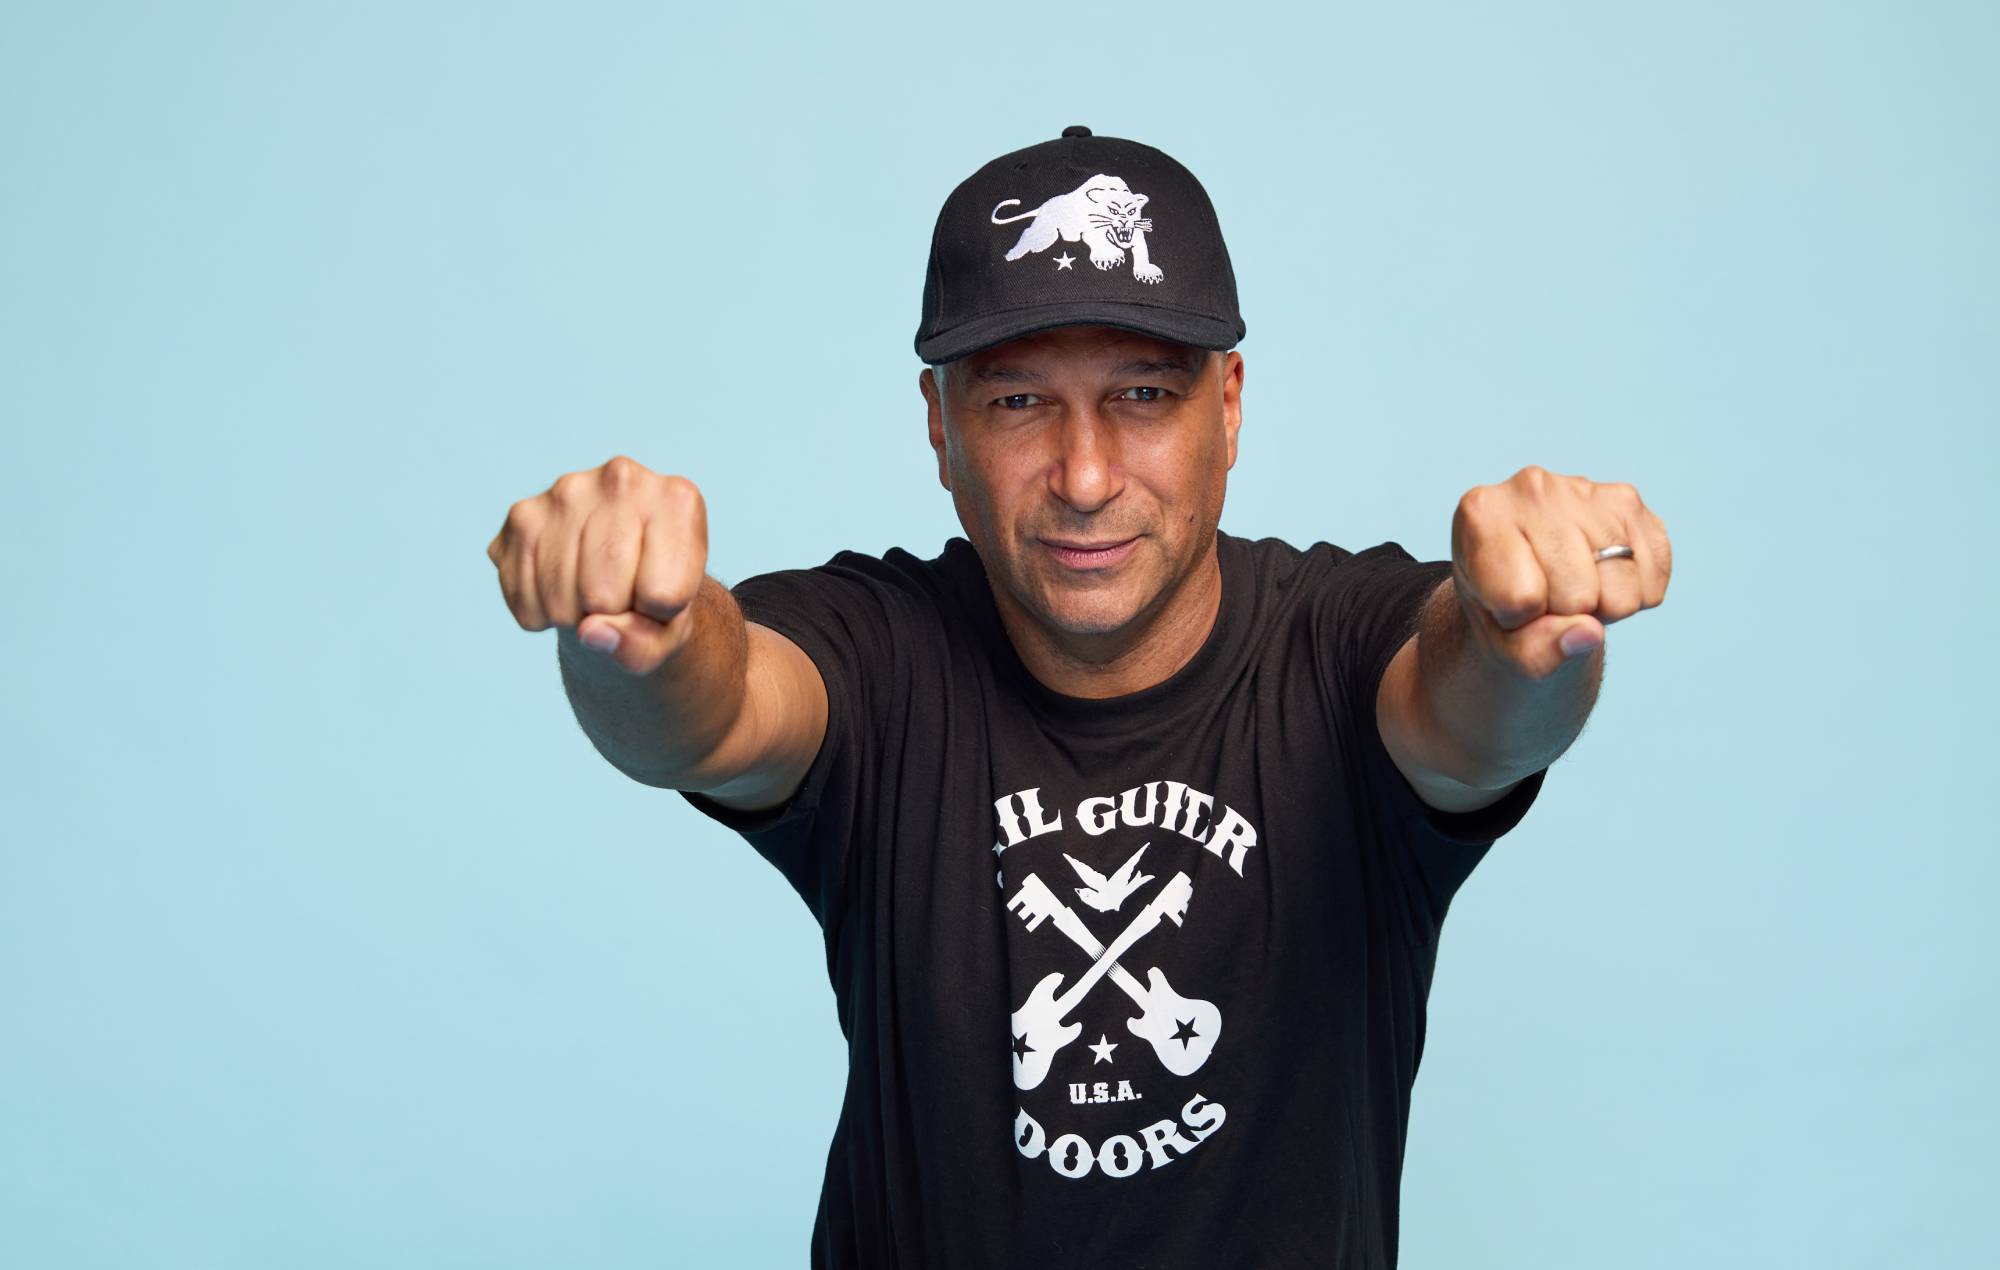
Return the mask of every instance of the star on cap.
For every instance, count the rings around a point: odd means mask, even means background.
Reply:
[[[1064,252],[1055,258],[1058,270],[1068,270],[1072,268],[1075,258]]]

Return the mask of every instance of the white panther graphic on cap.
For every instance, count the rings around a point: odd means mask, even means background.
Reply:
[[[1144,234],[1152,228],[1151,221],[1140,214],[1149,196],[1131,191],[1124,179],[1099,173],[1072,192],[1050,198],[1036,210],[1002,218],[1001,209],[1020,205],[1020,199],[1005,199],[995,206],[991,215],[992,224],[1003,225],[1034,218],[1005,258],[1009,262],[1040,252],[1061,240],[1086,243],[1091,263],[1100,270],[1111,270],[1124,262],[1127,249],[1132,253],[1134,279],[1153,285],[1163,280],[1163,271],[1149,260]]]

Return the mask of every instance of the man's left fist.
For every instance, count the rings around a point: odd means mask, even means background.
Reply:
[[[1459,600],[1484,650],[1528,678],[1541,679],[1603,644],[1606,625],[1663,602],[1671,571],[1671,549],[1663,521],[1644,505],[1634,486],[1560,475],[1530,464],[1499,485],[1476,486],[1459,500],[1452,528],[1453,576]],[[1597,561],[1595,552],[1618,543],[1632,548],[1633,556]]]

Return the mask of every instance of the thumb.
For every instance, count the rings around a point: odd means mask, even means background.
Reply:
[[[1506,641],[1513,659],[1527,674],[1538,679],[1548,676],[1569,662],[1582,659],[1605,642],[1605,628],[1597,618],[1585,615],[1544,615],[1529,622],[1507,635]]]
[[[664,622],[636,612],[612,615],[594,614],[586,616],[577,626],[578,640],[587,650],[612,660],[632,675],[650,674],[667,660],[686,640],[692,621],[691,608]]]

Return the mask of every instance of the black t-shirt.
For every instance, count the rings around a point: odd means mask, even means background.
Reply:
[[[796,797],[779,811],[746,816],[690,793],[694,806],[740,833],[785,875],[820,922],[850,1065],[813,1238],[814,1267],[1341,1267],[1392,1267],[1403,1149],[1439,932],[1449,901],[1494,840],[1516,824],[1539,793],[1543,771],[1480,812],[1447,815],[1423,805],[1382,746],[1373,710],[1379,680],[1449,563],[1415,561],[1394,542],[1360,552],[1217,535],[1223,594],[1215,626],[1194,658],[1164,683],[1121,697],[1091,701],[1052,693],[1024,668],[1006,637],[976,552],[957,538],[934,560],[842,552],[822,567],[762,574],[733,588],[747,618],[791,637],[820,667],[830,699],[828,734]]]

